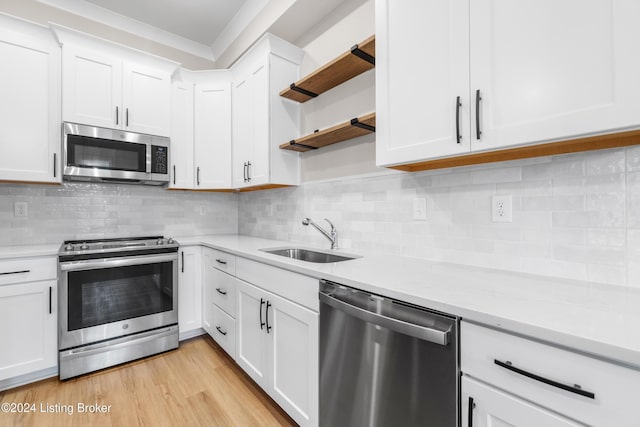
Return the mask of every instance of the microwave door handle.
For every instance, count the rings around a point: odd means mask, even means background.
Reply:
[[[168,254],[148,256],[139,256],[128,258],[98,259],[100,260],[68,261],[60,263],[60,271],[68,271],[87,270],[139,265],[153,263],[177,261],[177,253],[171,253],[173,254]]]

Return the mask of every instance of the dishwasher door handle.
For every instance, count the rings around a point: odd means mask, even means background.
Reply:
[[[320,301],[361,320],[381,326],[391,330],[423,340],[443,346],[447,346],[449,342],[449,331],[442,331],[407,322],[375,313],[369,311],[347,303],[330,295],[320,292],[319,297]]]

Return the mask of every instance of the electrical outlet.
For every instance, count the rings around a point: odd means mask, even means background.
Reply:
[[[492,222],[512,222],[512,195],[493,195],[492,198]]]
[[[426,199],[424,198],[415,198],[413,201],[413,219],[416,220],[425,220],[427,219],[426,210]]]
[[[15,202],[14,205],[14,217],[28,217],[28,203],[26,202]]]

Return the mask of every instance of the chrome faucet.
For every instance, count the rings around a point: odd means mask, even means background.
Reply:
[[[331,249],[338,249],[337,231],[333,224],[329,220],[325,218],[325,219],[331,227],[330,233],[309,218],[304,218],[301,223],[305,226],[311,225],[323,234],[331,243]]]

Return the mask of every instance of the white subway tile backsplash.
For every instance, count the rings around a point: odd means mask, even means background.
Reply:
[[[368,249],[429,259],[627,286],[640,286],[640,146],[448,169],[347,179],[331,182],[311,183],[292,189],[286,188],[267,192],[244,193],[239,195],[238,225],[241,233],[266,237],[281,233],[296,241],[326,245],[326,240],[315,230],[289,231],[306,215],[318,220],[326,216],[336,223],[341,241],[346,241],[354,249]],[[491,222],[490,201],[493,194],[511,195],[513,202],[513,223],[495,223]],[[427,221],[414,221],[412,212],[413,200],[416,196],[427,200]],[[274,217],[263,215],[258,208],[265,198],[276,205]]]
[[[6,245],[37,244],[56,244],[68,239],[84,239],[146,235],[187,236],[220,233],[237,233],[237,196],[232,194],[168,191],[162,188],[120,185],[66,183],[60,186],[0,184],[0,215],[4,216],[0,222],[0,244]],[[14,201],[28,201],[30,215],[26,218],[13,218],[12,208]],[[204,208],[204,215],[200,214],[200,207]]]

